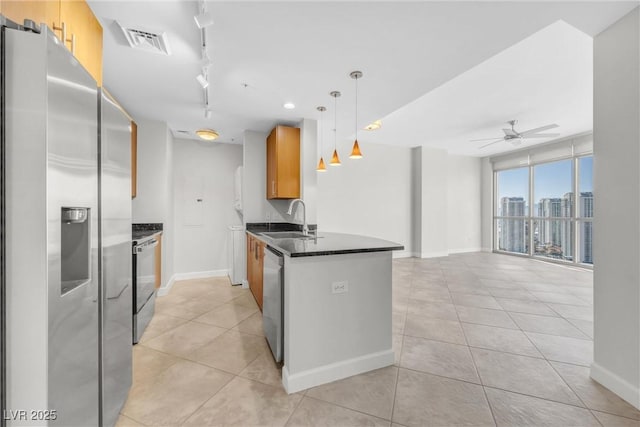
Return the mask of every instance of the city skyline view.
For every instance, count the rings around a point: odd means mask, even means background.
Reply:
[[[496,220],[497,240],[498,250],[553,258],[583,263],[592,264],[593,242],[593,225],[591,219],[593,215],[593,158],[590,156],[577,158],[578,176],[578,195],[574,194],[573,176],[574,160],[570,159],[536,165],[531,168],[526,167],[496,172],[497,183],[496,206],[497,217],[504,217]],[[528,203],[530,173],[533,180],[533,207]]]

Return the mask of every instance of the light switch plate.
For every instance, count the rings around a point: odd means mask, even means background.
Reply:
[[[340,282],[333,282],[332,285],[332,293],[335,294],[345,293],[348,292],[348,281],[344,281]]]

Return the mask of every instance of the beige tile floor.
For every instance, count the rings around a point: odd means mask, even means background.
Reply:
[[[156,315],[139,344],[134,347],[134,382],[117,426],[301,425],[330,426],[448,426],[459,425],[494,426],[640,426],[640,412],[588,378],[592,358],[593,314],[592,272],[498,254],[474,253],[435,259],[405,259],[393,261],[393,343],[396,353],[396,365],[290,395],[284,393],[278,369],[272,359],[262,333],[261,314],[249,291],[232,286],[223,278],[177,282],[168,295],[157,299]]]

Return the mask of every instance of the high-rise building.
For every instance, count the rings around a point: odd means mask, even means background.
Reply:
[[[536,252],[542,254],[567,259],[571,259],[573,255],[573,243],[571,223],[570,219],[573,217],[573,193],[565,193],[562,198],[544,198],[539,200],[538,207],[538,217],[542,219],[537,221],[537,231]]]
[[[526,221],[523,219],[506,219],[501,221],[501,226],[499,236],[499,248],[505,251],[523,253],[527,252],[525,237],[526,233],[525,225]],[[524,198],[520,197],[502,197],[500,204],[502,216],[515,217],[523,217],[526,215],[525,202]]]
[[[593,225],[592,221],[581,221],[580,240],[580,246],[581,262],[586,263],[593,264]],[[579,213],[581,218],[593,218],[593,192],[580,192],[580,209]]]
[[[561,231],[557,221],[541,220],[538,224],[538,243],[545,245],[560,245],[560,237]],[[543,218],[559,217],[562,216],[562,199],[558,198],[542,198],[538,204],[538,217]]]

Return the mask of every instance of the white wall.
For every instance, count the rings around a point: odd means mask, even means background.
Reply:
[[[422,196],[422,147],[415,147],[411,149],[411,169],[412,180],[411,199],[412,197],[411,208],[412,212],[411,217],[411,221],[412,227],[411,231],[412,237],[412,246],[408,248],[411,252],[411,256],[419,257],[422,252],[422,202],[421,204]]]
[[[348,159],[348,152],[341,153],[342,166],[337,167],[327,166],[328,172],[318,174],[318,230],[366,235],[397,242],[405,246],[405,252],[411,252],[412,236],[411,230],[412,218],[411,196],[412,192],[411,157],[412,148],[391,146],[361,143],[364,158],[359,160]]]
[[[447,160],[447,245],[449,253],[481,251],[481,163],[481,159],[474,157],[449,155]]]
[[[300,123],[301,133],[301,198],[305,201],[307,222],[313,224],[317,224],[317,199],[318,195],[317,180],[317,173],[316,169],[318,158],[317,142],[318,138],[318,128],[316,120],[305,119]]]
[[[481,246],[483,251],[489,252],[493,250],[493,176],[493,169],[489,158],[486,157],[481,160]]]
[[[421,147],[421,186],[422,190],[420,203],[422,219],[421,230],[421,250],[420,257],[436,257],[448,255],[448,230],[447,221],[448,205],[447,201],[448,153],[444,150],[426,147]]]
[[[594,361],[591,370],[592,377],[640,409],[640,242],[638,238],[640,232],[640,8],[636,9],[594,38],[594,191],[598,200],[594,213]]]
[[[166,285],[171,279],[174,271],[173,200],[173,137],[165,122],[146,120],[136,120],[138,126],[137,153],[137,196],[132,201],[132,222],[137,223],[163,223],[162,252],[162,286]]]
[[[174,146],[174,179],[171,185],[176,189],[173,200],[175,216],[175,273],[179,275],[186,273],[205,273],[214,274],[227,269],[227,225],[242,225],[242,218],[234,208],[235,171],[242,163],[242,146],[227,144],[206,144],[195,141],[176,139]]]

